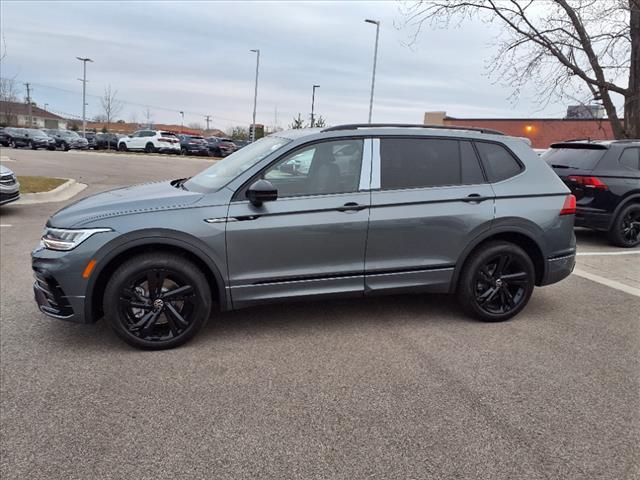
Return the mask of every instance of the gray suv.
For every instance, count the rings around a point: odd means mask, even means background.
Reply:
[[[249,145],[193,177],[122,188],[88,197],[57,212],[49,219],[39,247],[32,252],[35,297],[41,311],[52,317],[90,324],[104,316],[122,339],[134,346],[153,349],[168,348],[184,343],[198,332],[213,311],[231,310],[273,301],[412,292],[456,293],[465,312],[484,321],[500,321],[513,317],[525,307],[535,287],[560,281],[571,273],[575,262],[574,214],[576,201],[562,181],[522,140],[484,130],[398,125],[347,125],[329,128],[279,132]]]

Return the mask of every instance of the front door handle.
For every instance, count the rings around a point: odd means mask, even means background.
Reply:
[[[461,200],[469,203],[479,203],[487,199],[487,197],[482,197],[480,194],[474,193],[469,195],[465,198]]]
[[[342,206],[337,208],[338,211],[343,212],[359,211],[364,209],[367,207],[354,202],[348,202]]]

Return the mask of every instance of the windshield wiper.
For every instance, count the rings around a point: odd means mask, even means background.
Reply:
[[[174,187],[183,189],[184,190],[188,191],[188,190],[184,185],[184,183],[191,177],[187,177],[187,178],[178,179],[171,182]]]

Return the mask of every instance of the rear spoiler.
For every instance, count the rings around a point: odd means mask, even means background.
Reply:
[[[609,146],[602,144],[597,143],[565,142],[558,143],[550,144],[550,148],[578,149],[603,150],[607,150]]]

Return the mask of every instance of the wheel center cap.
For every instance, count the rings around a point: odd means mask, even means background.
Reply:
[[[499,278],[500,279],[496,279],[495,284],[495,286],[499,288],[500,287],[503,285],[503,280]]]
[[[161,310],[164,306],[164,304],[163,300],[158,298],[153,301],[153,306],[154,310]]]

